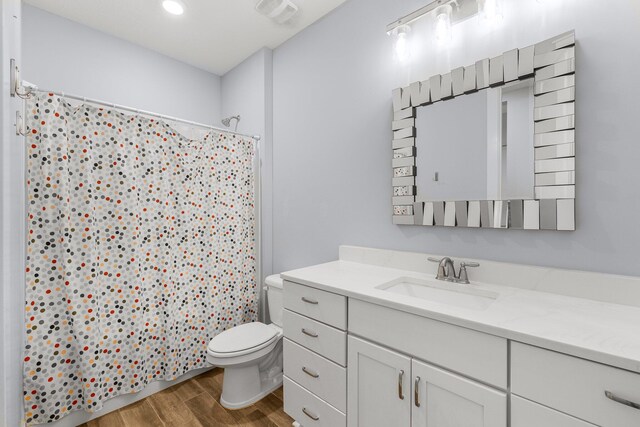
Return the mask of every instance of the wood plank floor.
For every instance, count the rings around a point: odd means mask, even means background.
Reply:
[[[293,421],[283,410],[282,387],[252,406],[238,410],[227,410],[220,405],[219,400],[222,389],[223,369],[214,369],[196,377],[159,392],[137,402],[84,424],[79,427],[203,427],[233,426],[238,427],[290,427]]]

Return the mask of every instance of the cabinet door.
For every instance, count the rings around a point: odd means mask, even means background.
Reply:
[[[421,362],[412,360],[412,427],[507,427],[507,398],[506,394],[457,375]]]
[[[348,347],[348,409],[347,414],[349,427],[410,427],[411,421],[411,396],[410,392],[411,364],[411,359],[385,348],[354,337],[349,336]]]

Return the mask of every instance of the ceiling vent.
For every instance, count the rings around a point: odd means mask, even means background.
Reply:
[[[260,0],[256,6],[256,10],[260,13],[270,18],[278,24],[284,24],[290,21],[298,12],[298,7],[289,0]]]

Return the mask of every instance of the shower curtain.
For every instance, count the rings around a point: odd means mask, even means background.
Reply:
[[[97,411],[108,398],[140,390],[153,380],[171,380],[191,370],[205,366],[207,344],[213,336],[233,326],[256,320],[257,310],[254,169],[253,140],[214,130],[202,140],[187,140],[164,122],[85,105],[74,108],[63,98],[50,94],[41,94],[28,101],[27,169],[28,221],[26,312],[26,343],[24,363],[24,398],[27,423],[36,424],[54,421],[75,410]]]

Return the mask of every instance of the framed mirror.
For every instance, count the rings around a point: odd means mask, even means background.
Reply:
[[[457,68],[446,74],[435,76],[393,91],[394,118],[393,123],[393,220],[394,224],[541,230],[575,230],[575,33],[571,31],[551,39],[522,49],[515,49],[497,57],[481,60],[470,66]]]

